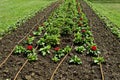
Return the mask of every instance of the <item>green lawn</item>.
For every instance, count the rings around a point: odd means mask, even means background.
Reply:
[[[111,32],[115,35],[120,39],[120,0],[85,0],[91,7],[96,13],[96,15],[97,13],[99,17],[106,23],[107,27],[111,29]]]
[[[106,2],[108,3],[102,2],[92,2],[93,8],[97,10],[100,14],[105,16],[112,22],[116,25],[120,27],[120,3],[114,2],[116,3],[110,3]]]
[[[32,15],[34,15],[35,12],[44,8],[50,4],[52,2],[57,0],[0,0],[0,33],[3,32],[9,28],[7,27],[13,26],[11,27],[15,27],[15,23],[20,20],[23,19],[25,19],[26,16],[27,18]]]

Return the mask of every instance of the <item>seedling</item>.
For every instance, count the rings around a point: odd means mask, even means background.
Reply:
[[[68,35],[72,34],[72,31],[70,27],[63,27],[61,31],[61,35]]]
[[[55,46],[59,44],[60,44],[60,40],[58,36],[54,35],[49,36],[47,35],[45,39],[45,43],[48,45]]]
[[[40,40],[36,43],[40,46],[44,46],[45,44],[45,39],[44,38],[40,38]]]
[[[22,46],[17,45],[14,51],[14,55],[15,54],[25,53],[26,49]]]
[[[43,56],[46,56],[46,54],[50,54],[50,51],[49,51],[51,47],[49,44],[48,46],[44,46],[44,47],[39,49],[39,50]]]
[[[78,46],[76,47],[75,48],[76,52],[81,53],[82,53],[86,50],[84,46]]]
[[[73,40],[75,44],[82,44],[83,42],[83,40],[81,34],[79,32],[75,34],[75,39]]]
[[[58,62],[60,59],[55,55],[52,59],[54,62]]]
[[[35,36],[39,36],[42,32],[44,29],[43,27],[38,27],[38,30],[33,32],[33,33]]]
[[[70,46],[66,46],[63,50],[64,53],[66,54],[70,52],[71,51],[71,47]]]
[[[82,62],[80,58],[76,55],[74,56],[72,56],[69,61],[69,63],[80,64],[82,64]]]
[[[29,44],[33,44],[34,38],[35,40],[35,37],[31,37],[31,36],[27,38],[26,43]]]
[[[54,53],[57,58],[60,58],[64,56],[65,55],[63,51],[63,50],[58,47],[54,48],[55,52]]]
[[[88,50],[87,54],[90,54],[92,56],[98,56],[96,55],[100,54],[100,52],[95,44],[92,44],[92,47],[91,44],[88,48]]]
[[[99,64],[104,62],[105,61],[103,57],[93,57],[94,63],[99,65]]]
[[[32,50],[34,51],[32,51],[28,54],[27,55],[28,60],[30,61],[34,61],[38,60],[37,55],[37,53],[35,53],[35,49]]]

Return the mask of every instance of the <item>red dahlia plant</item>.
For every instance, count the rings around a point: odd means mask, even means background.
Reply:
[[[60,49],[60,47],[55,47],[54,49],[55,51],[59,51]]]
[[[92,51],[96,51],[97,49],[97,47],[96,46],[92,46],[91,49]]]
[[[28,45],[27,48],[27,50],[33,50],[33,46],[32,45]]]

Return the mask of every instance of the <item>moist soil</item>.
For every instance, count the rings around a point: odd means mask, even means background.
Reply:
[[[95,41],[102,54],[101,56],[104,56],[105,60],[105,63],[103,64],[103,68],[105,79],[106,80],[119,80],[120,78],[120,64],[119,60],[120,56],[120,44],[119,42],[116,38],[110,31],[111,30],[107,29],[105,25],[94,12],[85,2],[81,0],[81,5],[83,9],[83,11],[87,16],[89,20],[89,25],[91,26],[94,38],[95,38]],[[101,76],[100,69],[99,65],[94,65],[93,62],[92,57],[89,56],[85,54],[79,54],[72,50],[69,54],[65,60],[61,65],[57,71],[54,77],[54,80],[101,80]],[[39,12],[32,18],[25,23],[20,26],[17,30],[10,34],[4,37],[3,38],[0,42],[0,56],[3,56],[0,58],[0,62],[5,59],[10,52],[20,39],[24,37],[30,30],[32,27],[36,27],[34,25],[38,26],[40,24],[45,21],[45,20],[54,9],[54,8],[58,7],[58,4],[60,3],[53,3],[52,5],[47,8],[42,12]],[[18,76],[17,80],[50,80],[50,78],[57,65],[57,63],[54,63],[50,58],[54,56],[51,54],[44,57],[43,58],[40,54],[38,57],[38,60],[34,62],[28,62]],[[9,79],[13,80],[13,78],[21,66],[22,66],[26,59],[21,55],[19,56],[11,55],[11,56],[8,60],[0,69],[0,80],[4,80]],[[65,37],[63,37],[61,35],[61,43],[59,46],[62,48],[68,45],[72,46],[73,44],[73,50],[75,46],[74,46],[73,42],[73,35]],[[73,55],[78,55],[81,59],[82,61],[82,65],[69,64],[68,62],[70,58]],[[40,18],[43,17],[43,19]],[[40,21],[39,23],[37,22]]]

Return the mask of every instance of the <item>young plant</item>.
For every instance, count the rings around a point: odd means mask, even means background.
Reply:
[[[82,53],[86,50],[84,46],[78,46],[76,47],[75,48],[76,52],[81,53]]]
[[[31,37],[31,36],[27,38],[26,43],[29,44],[33,44],[34,38],[35,40],[35,37]]]
[[[96,45],[91,45],[88,47],[88,50],[87,54],[89,54],[93,56],[98,56],[96,55],[100,54],[100,51],[98,50]]]
[[[38,27],[37,31],[35,31],[34,30],[33,35],[38,36],[41,34],[44,29],[43,27]]]
[[[95,38],[91,37],[86,36],[84,39],[84,43],[88,45],[92,45],[94,41],[94,39]]]
[[[82,36],[83,37],[91,37],[92,35],[91,31],[84,29],[81,30]]]
[[[28,55],[27,53],[27,57],[29,61],[34,61],[38,60],[37,53],[35,53],[35,49],[33,49]]]
[[[46,54],[50,54],[50,51],[48,51],[52,48],[51,47],[49,44],[48,46],[44,46],[44,47],[39,49],[39,50],[43,56],[46,56]]]
[[[37,41],[37,45],[42,46],[46,45],[45,44],[45,39],[43,38],[41,38]]]
[[[70,46],[66,46],[63,50],[64,54],[66,54],[70,52],[71,51],[71,47]]]
[[[48,34],[45,39],[45,43],[48,45],[55,46],[59,44],[60,44],[60,40],[58,36],[54,35],[49,36]]]
[[[46,30],[49,35],[58,35],[59,37],[60,33],[60,29],[58,28],[52,27],[48,27]]]
[[[73,40],[75,44],[80,44],[78,45],[83,44],[83,40],[81,34],[79,32],[75,34],[75,39]]]
[[[93,57],[94,63],[99,65],[99,64],[104,62],[105,61],[103,57]]]
[[[61,35],[68,35],[72,34],[72,31],[70,27],[63,27],[61,30]]]
[[[15,48],[14,53],[15,54],[25,53],[26,49],[22,46],[17,45]]]
[[[54,48],[55,52],[54,53],[56,57],[60,58],[64,56],[65,55],[63,51],[63,50],[58,47],[56,47]]]
[[[74,56],[72,56],[69,61],[69,63],[80,64],[82,64],[82,62],[80,58],[76,55]]]
[[[55,55],[52,59],[54,62],[58,62],[60,59]]]

